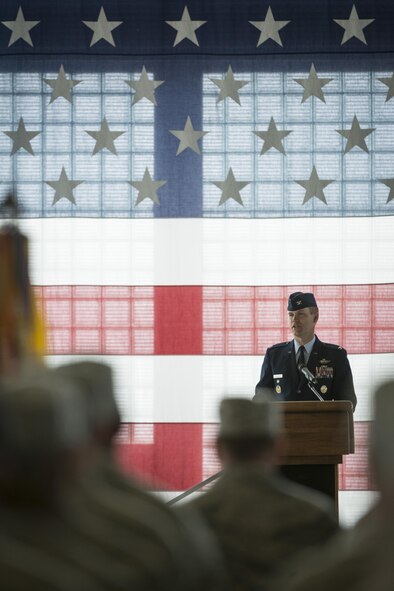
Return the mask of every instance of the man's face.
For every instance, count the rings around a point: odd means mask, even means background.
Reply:
[[[295,311],[289,311],[288,314],[290,327],[294,337],[298,341],[302,342],[302,344],[309,342],[313,338],[315,326],[317,321],[318,314],[314,309],[313,313],[310,308],[305,308]]]

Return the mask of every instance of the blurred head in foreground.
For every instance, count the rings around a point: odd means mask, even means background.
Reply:
[[[217,442],[219,456],[224,466],[254,462],[259,462],[268,467],[273,466],[276,462],[280,448],[281,416],[278,404],[272,402],[271,396],[261,396],[258,401],[240,398],[227,398],[222,400],[220,407],[220,427]]]
[[[42,504],[48,503],[71,473],[76,474],[82,467],[82,458],[89,435],[89,429],[80,394],[74,384],[54,375],[50,370],[36,369],[16,378],[4,380],[0,383],[0,496],[8,502]]]
[[[102,363],[90,361],[81,361],[60,366],[55,369],[55,374],[73,382],[78,390],[81,394],[83,403],[85,407],[93,439],[98,446],[108,449],[111,445],[112,440],[119,427],[120,421],[120,417],[115,398],[111,366]]]

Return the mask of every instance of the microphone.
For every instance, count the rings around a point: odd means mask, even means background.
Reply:
[[[308,382],[309,382],[315,385],[318,383],[316,379],[309,369],[308,369],[306,365],[302,363],[298,363],[298,370],[304,375]]]

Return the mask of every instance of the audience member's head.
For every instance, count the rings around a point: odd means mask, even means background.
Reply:
[[[71,380],[77,385],[78,389],[82,394],[90,424],[92,434],[97,445],[105,447],[109,447],[113,437],[118,429],[120,422],[120,417],[114,394],[112,375],[112,369],[107,365],[102,363],[89,361],[83,361],[59,366],[55,371],[56,374]]]
[[[8,502],[38,502],[47,503],[59,485],[59,480],[83,468],[80,463],[89,435],[87,417],[81,401],[81,396],[74,384],[54,375],[50,370],[35,370],[17,378],[2,381],[0,385],[0,493]]]
[[[217,443],[219,456],[224,465],[230,465],[253,462],[259,462],[271,467],[275,462],[277,457],[279,437],[281,428],[281,419],[279,406],[266,398],[261,397],[258,401],[239,398],[231,398],[223,399],[220,406],[220,426]]]
[[[374,423],[372,429],[370,450],[372,467],[374,471],[377,483],[384,499],[390,499],[394,504],[394,379],[384,383],[378,387],[375,393],[374,406]]]

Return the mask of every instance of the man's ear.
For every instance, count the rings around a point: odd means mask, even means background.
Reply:
[[[223,462],[224,454],[223,444],[220,438],[219,437],[216,441],[216,447],[218,456],[221,462]]]

